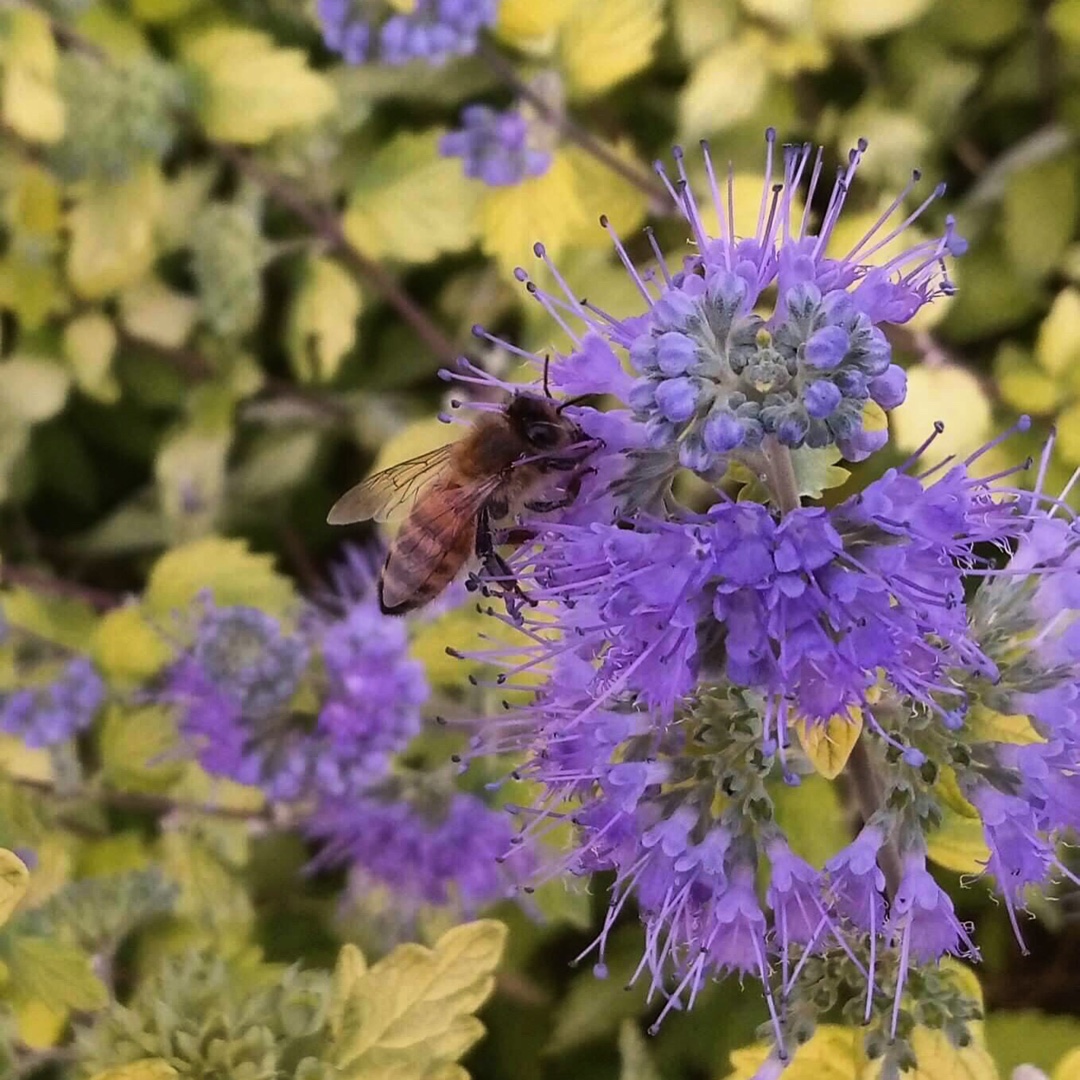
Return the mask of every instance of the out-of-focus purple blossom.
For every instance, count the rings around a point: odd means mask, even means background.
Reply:
[[[501,112],[484,105],[470,105],[463,109],[461,116],[461,128],[442,136],[439,148],[442,156],[462,158],[465,175],[493,187],[514,186],[526,179],[542,176],[551,167],[552,157],[550,152],[531,146],[529,122],[519,110],[513,109]]]
[[[68,662],[61,673],[53,682],[37,687],[25,687],[0,696],[0,732],[17,737],[31,748],[48,747],[67,741],[89,727],[105,699],[105,686],[90,660],[84,657],[76,657]]]
[[[350,65],[376,61],[397,66],[417,59],[438,66],[455,56],[469,55],[475,51],[482,31],[494,23],[497,13],[497,0],[415,0],[411,10],[403,11],[379,0],[318,0],[316,10],[327,47],[340,54]]]
[[[262,788],[271,799],[342,798],[361,793],[384,777],[393,754],[402,750],[420,727],[420,707],[429,693],[421,665],[409,657],[406,625],[380,614],[370,591],[365,597],[339,596],[337,617],[307,619],[302,630],[288,635],[274,617],[251,607],[207,608],[197,627],[194,644],[169,671],[163,696],[178,707],[181,732],[207,771]],[[292,699],[308,669],[313,650],[321,652],[326,682],[315,715],[294,708]]]
[[[451,905],[469,916],[493,902],[511,895],[516,884],[500,861],[510,848],[514,830],[508,817],[472,795],[460,791],[446,797],[417,800],[373,794],[345,802],[328,801],[319,808],[310,822],[309,832],[322,846],[314,866],[343,865],[357,872],[362,880],[390,888],[396,902],[408,908]],[[532,871],[525,855],[509,867]]]

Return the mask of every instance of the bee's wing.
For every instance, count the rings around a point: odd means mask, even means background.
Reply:
[[[328,514],[327,520],[330,525],[343,525],[366,520],[386,521],[396,512],[412,503],[423,488],[438,476],[448,462],[454,444],[450,443],[376,473],[350,489],[338,499]]]

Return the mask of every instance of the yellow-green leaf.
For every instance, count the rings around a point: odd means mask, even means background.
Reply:
[[[994,359],[994,374],[996,386],[1003,400],[1018,411],[1039,415],[1048,415],[1056,411],[1063,401],[1065,390],[1063,383],[1054,379],[1046,370],[1034,364],[1028,352],[1011,342],[1004,342],[999,349]]]
[[[976,741],[1006,743],[1020,745],[1027,745],[1046,742],[1035,729],[1029,717],[1025,714],[1004,714],[991,709],[980,703],[971,710],[967,723],[972,733],[971,737]]]
[[[180,891],[176,907],[177,914],[193,921],[196,925],[230,933],[243,932],[252,922],[254,915],[251,899],[236,870],[222,855],[187,826],[184,830],[170,829],[161,836],[158,861],[167,877],[179,886]]]
[[[58,1012],[65,1009],[87,1011],[102,1008],[109,1002],[108,990],[92,969],[90,957],[75,947],[55,938],[15,935],[10,942],[8,957],[11,984],[20,1001],[40,1000],[47,1008]]]
[[[63,338],[64,352],[72,371],[76,385],[87,395],[105,404],[113,403],[119,398],[120,387],[111,369],[117,342],[117,333],[111,320],[101,312],[92,311],[76,317],[65,326]]]
[[[600,162],[591,154],[579,147],[573,146],[563,151],[572,169],[577,198],[585,226],[572,237],[571,242],[576,245],[611,250],[610,236],[599,225],[600,216],[605,215],[614,229],[622,236],[631,236],[644,222],[648,209],[648,199],[641,190]],[[640,172],[647,172],[629,145],[623,143],[609,147],[612,153]],[[541,235],[546,239],[548,230],[544,227]]]
[[[1023,273],[1034,276],[1044,275],[1054,268],[1074,233],[1078,210],[1078,196],[1076,176],[1076,161],[1071,155],[1040,162],[1013,173],[1007,178],[1003,208],[1003,234],[1006,248],[1015,266]]]
[[[165,615],[175,611],[185,611],[202,591],[207,590],[219,605],[246,605],[260,608],[273,614],[283,614],[293,607],[296,595],[292,581],[275,570],[273,556],[251,553],[244,541],[209,537],[186,544],[162,555],[151,572],[144,595],[147,611],[152,615]]]
[[[589,222],[579,194],[578,177],[571,158],[557,152],[548,171],[542,176],[527,179],[520,184],[488,190],[481,205],[481,245],[485,253],[496,259],[505,275],[509,276],[515,267],[534,264],[533,246],[541,239],[550,256],[556,258],[573,237],[580,234]]]
[[[925,442],[936,421],[944,421],[944,431],[934,442],[932,451],[935,461],[952,453],[963,457],[986,442],[992,431],[993,419],[990,401],[979,379],[966,369],[954,364],[934,364],[922,363],[908,370],[907,398],[891,415],[892,431],[895,443],[900,450],[911,452]],[[963,402],[963,409],[953,407],[954,402]]]
[[[637,1025],[633,1020],[627,1019],[620,1025],[618,1043],[621,1061],[620,1080],[661,1080],[659,1072],[650,1055],[648,1046]]]
[[[746,34],[733,41],[723,43],[697,63],[679,98],[679,131],[683,138],[692,139],[727,129],[751,117],[763,101],[770,80],[764,53],[765,43],[756,35]]]
[[[694,61],[734,35],[739,16],[738,6],[734,4],[717,4],[716,0],[672,0],[671,7],[676,40],[681,54],[689,61]]]
[[[332,979],[331,996],[328,1011],[328,1025],[333,1038],[337,1040],[341,1036],[347,1005],[353,994],[357,983],[366,974],[368,967],[365,957],[356,945],[347,942],[339,952]]]
[[[483,1026],[471,1015],[492,992],[495,972],[507,937],[505,925],[488,919],[456,927],[445,934],[431,950],[415,944],[402,945],[355,980],[345,1008],[339,1037],[334,1040],[330,1058],[348,1080],[420,1080],[452,1065],[483,1033]]]
[[[942,825],[928,836],[928,854],[930,859],[940,866],[961,873],[978,873],[984,870],[990,856],[983,833],[981,822],[945,809]]]
[[[858,39],[876,36],[912,23],[927,11],[934,0],[895,0],[868,3],[863,0],[814,0],[815,23],[821,31],[833,36],[850,39]]]
[[[942,766],[934,786],[934,792],[949,809],[959,815],[966,818],[979,818],[978,810],[967,800],[959,786],[954,769],[948,766]]]
[[[91,607],[82,600],[69,597],[47,596],[23,587],[16,587],[5,592],[2,599],[4,615],[9,623],[25,630],[40,638],[74,651],[83,651],[93,632],[97,616]]]
[[[24,138],[33,142],[54,143],[63,136],[65,125],[64,104],[55,84],[58,55],[48,18],[43,14],[23,6],[4,12],[4,22],[0,27],[0,57],[3,76],[0,92],[2,99],[0,118],[5,125]]]
[[[954,1047],[942,1031],[919,1027],[912,1032],[911,1043],[917,1062],[917,1067],[903,1075],[911,1080],[998,1080],[998,1073],[992,1057],[985,1047],[975,1042],[964,1048]],[[864,1072],[861,1080],[876,1080],[880,1074],[880,1065],[873,1064]]]
[[[655,46],[664,28],[663,0],[578,0],[563,25],[560,38],[560,54],[570,93],[580,97],[592,96],[602,92],[640,71],[650,63]]]
[[[1058,438],[1055,447],[1057,454],[1067,463],[1072,466],[1080,465],[1080,400],[1062,410],[1057,419]]]
[[[195,298],[172,289],[155,277],[149,277],[120,292],[119,301],[121,323],[129,335],[168,348],[180,348],[189,336],[199,315],[198,302]]]
[[[232,440],[232,432],[228,430],[205,430],[199,425],[193,424],[175,432],[165,440],[155,459],[154,468],[161,510],[171,525],[177,538],[189,539],[205,534],[213,528],[224,502],[227,459]]]
[[[496,35],[508,44],[524,51],[542,53],[550,50],[554,44],[558,28],[573,9],[576,0],[547,0],[543,3],[538,3],[534,0],[501,0],[495,29]]]
[[[1070,287],[1059,292],[1039,328],[1035,350],[1035,359],[1042,368],[1052,375],[1060,377],[1073,370],[1080,361],[1080,290]]]
[[[439,131],[399,134],[366,161],[352,192],[343,222],[346,235],[372,258],[386,257],[406,262],[423,262],[442,254],[466,250],[477,237],[476,209],[485,185],[466,178],[458,160],[441,157],[438,151]]]
[[[179,745],[175,724],[169,710],[161,706],[126,707],[115,703],[106,712],[100,735],[99,746],[105,780],[110,786],[119,790],[151,793],[165,791],[179,779],[187,765],[186,758]]]
[[[302,381],[327,381],[335,377],[345,356],[355,345],[358,319],[362,304],[361,292],[353,276],[332,260],[320,256],[310,260],[305,268],[302,281],[294,299],[287,332],[287,344],[294,371]]]
[[[159,1058],[147,1058],[121,1066],[99,1072],[93,1076],[90,1080],[173,1080],[180,1074],[166,1061]]]
[[[1080,1046],[1064,1056],[1057,1064],[1052,1075],[1052,1080],[1073,1080],[1080,1075]]]
[[[848,715],[836,715],[824,723],[807,721],[801,718],[794,726],[803,749],[818,773],[826,779],[833,780],[842,772],[862,730],[863,722],[861,710],[853,707]]]
[[[48,358],[29,356],[14,356],[0,362],[0,416],[12,419],[20,423],[33,424],[48,420],[61,411],[66,400],[70,382],[69,374],[62,365]]]
[[[9,850],[0,847],[0,927],[8,920],[29,886],[29,871],[20,858]]]
[[[154,163],[143,163],[125,178],[89,182],[69,215],[71,239],[67,263],[67,275],[76,292],[88,299],[103,298],[142,278],[152,265],[155,255],[154,228],[162,203],[163,191],[160,171]]]
[[[866,1059],[862,1049],[863,1034],[860,1030],[837,1025],[826,1024],[818,1026],[811,1039],[796,1050],[790,1063],[783,1073],[784,1080],[858,1080]],[[751,1080],[769,1057],[771,1047],[767,1044],[758,1044],[732,1052],[731,1058],[732,1071],[724,1080]]]
[[[172,651],[165,633],[151,624],[137,605],[130,604],[111,610],[102,617],[95,630],[91,644],[91,652],[98,666],[109,681],[119,688],[132,688],[155,677],[170,659]]]
[[[201,92],[197,110],[210,137],[248,145],[262,144],[279,132],[315,122],[336,107],[337,97],[330,80],[309,68],[304,50],[278,48],[269,34],[245,28],[218,26],[188,39],[182,50],[183,59],[199,81]]]

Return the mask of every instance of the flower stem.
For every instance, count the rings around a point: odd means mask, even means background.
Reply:
[[[774,437],[770,436],[765,440],[762,451],[765,465],[766,481],[773,499],[782,514],[786,514],[802,505],[790,450],[778,442]]]
[[[845,774],[849,780],[857,809],[864,825],[868,822],[881,807],[883,800],[883,785],[868,752],[865,733],[857,740],[845,766]],[[901,862],[898,849],[893,841],[887,841],[879,851],[878,862],[885,877],[888,896],[895,897],[902,875]]]

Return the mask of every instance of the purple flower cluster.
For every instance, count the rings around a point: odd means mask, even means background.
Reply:
[[[475,51],[481,31],[494,23],[497,13],[497,0],[417,0],[410,11],[404,12],[378,0],[373,4],[360,0],[318,0],[317,13],[327,47],[341,54],[348,64],[360,64],[375,61],[397,66],[416,60],[439,66],[454,56],[469,55]]]
[[[784,147],[782,177],[773,185],[775,133],[769,129],[765,184],[754,237],[735,236],[731,180],[723,197],[707,148],[704,159],[721,236],[707,234],[679,152],[677,182],[660,173],[689,228],[698,252],[673,273],[654,242],[657,270],[641,273],[613,232],[617,252],[645,301],[645,314],[620,320],[582,301],[566,286],[558,296],[531,285],[532,293],[562,324],[568,315],[581,324],[572,354],[552,360],[552,380],[569,393],[615,393],[628,403],[650,446],[675,452],[682,466],[706,474],[723,465],[732,454],[756,452],[768,436],[788,448],[838,446],[848,460],[860,460],[884,444],[886,433],[864,425],[869,403],[891,410],[905,399],[904,370],[891,362],[891,349],[880,325],[906,322],[927,302],[954,289],[944,269],[945,256],[961,254],[966,246],[948,217],[941,237],[916,242],[879,266],[868,262],[910,227],[945,190],[940,186],[913,212],[894,225],[918,173],[861,240],[840,257],[829,254],[831,240],[867,145],[860,143],[837,176],[820,223],[812,230],[809,210],[797,210],[801,190],[807,207],[814,203],[822,173],[823,155],[808,145]],[[638,378],[607,382],[612,347],[625,353]],[[770,288],[777,296],[768,319],[757,313]]]
[[[21,688],[0,697],[0,732],[20,738],[28,747],[39,748],[52,746],[71,739],[89,727],[105,698],[105,686],[89,659],[77,656],[68,662],[55,680],[43,686]]]
[[[500,112],[484,105],[469,105],[461,111],[461,129],[444,135],[440,143],[440,152],[444,157],[462,157],[465,175],[493,187],[514,186],[529,178],[542,176],[551,166],[552,153],[530,146],[530,127],[524,115],[516,109]]]
[[[356,549],[332,570],[332,588],[300,616],[296,630],[286,630],[280,620],[260,610],[244,606],[218,607],[204,600],[189,646],[167,672],[161,696],[176,708],[181,734],[207,772],[261,788],[270,800],[291,802],[310,836],[321,845],[315,866],[348,864],[358,881],[391,889],[396,902],[414,912],[421,906],[450,904],[469,913],[506,895],[509,879],[495,861],[511,843],[512,826],[506,815],[492,810],[478,798],[447,787],[442,778],[413,772],[411,790],[402,794],[395,787],[405,768],[394,760],[421,730],[422,710],[430,694],[422,663],[410,656],[408,621],[383,615],[377,607],[372,561]]]
[[[396,794],[373,792],[357,801],[326,803],[312,819],[309,832],[324,845],[315,865],[343,864],[352,867],[362,884],[376,883],[392,890],[396,903],[407,906],[410,913],[426,906],[452,906],[467,917],[513,892],[515,884],[500,861],[511,843],[513,832],[509,818],[472,795],[460,791],[441,798],[408,799]]]
[[[706,148],[705,171],[721,235],[708,234],[680,152],[675,182],[660,171],[689,229],[694,251],[673,271],[649,231],[655,264],[639,269],[613,231],[614,248],[643,301],[641,313],[619,319],[580,298],[536,245],[557,287],[549,292],[517,273],[571,342],[570,352],[541,358],[516,349],[565,396],[608,395],[626,406],[605,412],[574,402],[567,412],[600,445],[577,477],[568,509],[527,520],[533,538],[510,561],[530,604],[506,614],[526,639],[475,654],[501,670],[494,685],[535,692],[530,703],[488,722],[472,753],[516,755],[515,775],[534,783],[539,794],[522,818],[524,842],[570,820],[577,834],[560,867],[572,873],[614,875],[608,914],[594,946],[601,974],[609,931],[632,899],[646,928],[640,974],[670,1010],[692,1002],[706,981],[730,973],[760,978],[772,1014],[778,1061],[786,1060],[794,1017],[829,999],[879,1027],[893,1066],[905,1061],[906,987],[930,993],[927,974],[943,955],[977,956],[970,932],[927,866],[929,843],[947,811],[939,781],[947,770],[982,821],[990,854],[986,865],[1013,914],[1028,888],[1069,873],[1056,854],[1057,839],[1080,821],[1080,533],[1066,504],[1041,492],[1048,446],[1034,495],[971,467],[986,451],[918,473],[918,455],[830,508],[802,504],[819,486],[802,474],[820,460],[860,460],[886,444],[880,413],[903,402],[906,380],[880,327],[909,320],[925,303],[953,290],[943,260],[965,250],[948,217],[939,236],[882,254],[942,195],[939,187],[910,214],[901,209],[918,175],[845,255],[833,255],[836,228],[866,145],[852,151],[826,198],[817,197],[824,155],[806,146],[787,147],[774,185],[772,131],[755,234],[735,236],[732,181],[723,195]],[[794,853],[779,827],[773,793],[818,766],[812,740],[831,741],[844,723],[860,728],[848,765],[861,796],[862,832],[818,870]],[[678,504],[671,485],[684,468],[715,487],[712,508],[700,513]],[[946,1029],[962,1035],[970,1008],[952,990],[936,999]],[[548,673],[540,688],[516,677],[538,670]],[[464,378],[513,389],[472,368]],[[1016,716],[1028,717],[1030,731],[1010,736]],[[763,869],[769,882],[763,902],[755,886]]]

